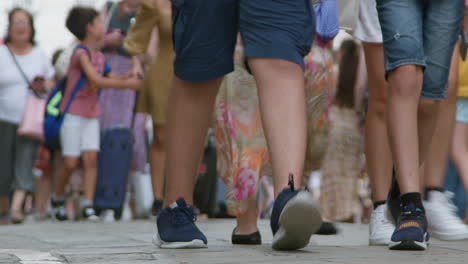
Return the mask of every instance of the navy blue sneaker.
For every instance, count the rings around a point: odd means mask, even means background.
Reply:
[[[276,250],[296,250],[306,247],[309,243],[311,236],[319,230],[322,223],[322,219],[320,214],[320,210],[311,193],[307,190],[297,191],[294,187],[294,183],[292,175],[290,175],[289,184],[289,188],[285,188],[276,198],[271,217],[271,228],[274,236],[272,247]]]
[[[179,199],[172,205],[161,210],[158,215],[156,222],[158,231],[153,239],[153,243],[161,248],[173,249],[188,248],[207,248],[207,240],[205,236],[198,228],[195,224],[196,218],[193,208],[187,205],[184,199]]]
[[[427,243],[429,239],[429,234],[427,231],[427,227],[428,225],[424,210],[420,208],[417,208],[414,204],[410,204],[403,208],[396,225],[396,229],[392,235],[390,244],[389,248],[393,250],[423,250],[427,249]]]

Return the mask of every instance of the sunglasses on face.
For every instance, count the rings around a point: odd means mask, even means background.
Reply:
[[[22,26],[30,25],[30,21],[26,20],[14,20],[10,22],[12,23],[10,24],[15,25],[24,25]]]

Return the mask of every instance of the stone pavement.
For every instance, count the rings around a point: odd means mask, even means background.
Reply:
[[[91,223],[79,222],[61,223],[53,222],[29,223],[19,226],[0,226],[0,264],[61,264],[65,263],[82,264],[132,264],[165,263],[169,264],[224,263],[339,263],[345,264],[362,263],[394,264],[399,263],[468,263],[468,241],[444,242],[432,238],[430,249],[425,252],[411,252],[391,251],[384,247],[368,247],[367,242],[367,225],[340,225],[342,232],[337,236],[313,236],[310,246],[303,250],[294,252],[281,252],[273,251],[270,246],[272,238],[267,220],[260,222],[259,227],[262,233],[264,244],[260,246],[233,246],[230,242],[230,235],[235,223],[234,220],[207,220],[199,222],[199,226],[206,234],[209,240],[209,248],[198,250],[163,250],[155,248],[151,243],[155,227],[152,221],[141,221],[106,223]]]

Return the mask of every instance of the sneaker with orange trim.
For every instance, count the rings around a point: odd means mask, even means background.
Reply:
[[[403,208],[397,222],[396,228],[392,236],[389,248],[393,250],[423,250],[427,249],[427,245],[429,238],[429,234],[427,230],[428,225],[424,209],[418,208],[413,204],[409,204]]]

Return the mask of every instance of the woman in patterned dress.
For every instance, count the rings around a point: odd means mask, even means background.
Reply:
[[[215,110],[215,133],[218,158],[218,172],[226,184],[227,194],[226,200],[229,214],[237,217],[237,226],[233,233],[233,243],[250,244],[258,244],[261,240],[257,228],[258,211],[257,206],[257,192],[262,176],[271,176],[271,172],[269,154],[262,125],[258,103],[257,91],[254,79],[245,68],[242,45],[238,43],[235,55],[235,71],[226,77],[218,95]],[[323,110],[326,102],[326,91],[328,87],[333,87],[333,58],[330,44],[318,42],[312,49],[311,53],[305,58],[306,71],[305,76],[308,107],[308,127],[310,136],[315,131],[319,131],[324,128]],[[319,150],[319,145],[309,136],[309,145],[314,145],[314,151],[308,151],[308,168],[316,167],[320,162],[322,151]]]

